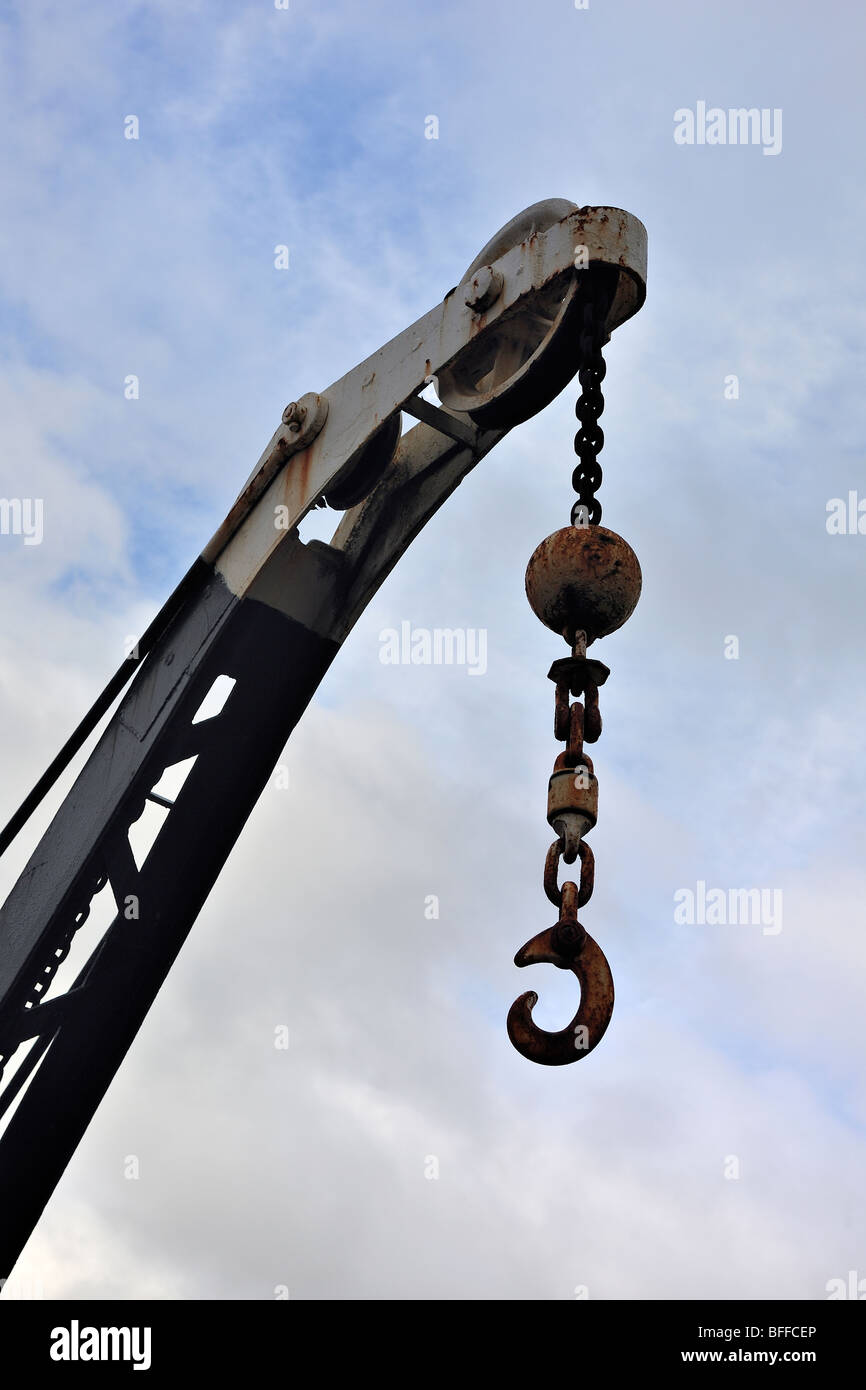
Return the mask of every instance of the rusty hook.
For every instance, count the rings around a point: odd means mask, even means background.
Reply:
[[[563,887],[563,913],[555,926],[540,933],[523,946],[514,959],[517,966],[550,963],[574,973],[581,986],[580,1006],[570,1024],[555,1034],[538,1028],[532,1020],[532,1010],[539,998],[532,990],[520,996],[511,1006],[507,1020],[508,1033],[514,1047],[527,1059],[543,1065],[563,1065],[579,1060],[595,1048],[605,1033],[613,1012],[614,988],[610,968],[602,949],[577,921],[574,909],[576,886],[567,882]]]

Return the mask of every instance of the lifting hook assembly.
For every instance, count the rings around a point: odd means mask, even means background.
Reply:
[[[538,995],[530,990],[515,1001],[508,1014],[507,1027],[512,1044],[527,1059],[545,1065],[564,1065],[586,1056],[600,1041],[611,1019],[614,1001],[613,979],[605,954],[578,920],[578,910],[588,904],[594,886],[594,856],[584,837],[597,823],[598,783],[583,743],[598,740],[602,727],[597,692],[610,673],[602,662],[586,658],[588,645],[620,627],[632,613],[641,592],[641,572],[635,553],[623,538],[601,525],[601,505],[595,495],[603,476],[597,457],[605,440],[599,421],[605,403],[600,387],[606,370],[601,348],[608,340],[606,322],[611,302],[610,277],[585,270],[579,378],[582,391],[575,410],[580,426],[573,443],[579,460],[572,477],[577,499],[572,509],[571,524],[543,540],[530,559],[526,574],[526,596],[539,619],[568,642],[572,655],[554,662],[548,675],[556,686],[554,734],[567,747],[556,759],[548,788],[548,821],[557,836],[548,853],[544,873],[545,893],[559,910],[559,921],[530,940],[514,957],[517,966],[547,963],[572,971],[580,983],[580,1007],[569,1025],[557,1032],[542,1031],[531,1019]],[[568,881],[557,887],[559,858],[570,864],[580,859],[579,883]]]

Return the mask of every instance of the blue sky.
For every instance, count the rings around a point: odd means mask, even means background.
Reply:
[[[596,890],[585,921],[611,958],[619,1000],[608,1038],[580,1068],[536,1070],[510,1050],[503,1021],[513,996],[537,987],[540,1022],[559,1027],[574,1009],[574,989],[553,970],[515,971],[511,956],[550,916],[541,888],[545,784],[554,753],[547,668],[559,651],[525,605],[522,574],[534,547],[569,516],[574,389],[502,441],[419,537],[354,631],[285,754],[290,790],[268,789],[26,1254],[25,1272],[54,1295],[270,1298],[281,1283],[296,1297],[574,1297],[735,1297],[823,1297],[827,1281],[866,1266],[860,1186],[866,1113],[862,1076],[862,599],[866,538],[827,535],[826,502],[866,486],[863,463],[862,14],[801,4],[538,4],[258,4],[25,4],[0,7],[3,219],[0,223],[0,496],[45,498],[44,544],[0,536],[3,813],[8,815],[222,518],[291,398],[325,387],[439,301],[501,224],[541,197],[626,207],[649,229],[648,303],[607,348],[603,518],[637,550],[645,588],[632,620],[597,652],[613,670],[603,696]],[[488,675],[380,664],[379,633],[402,623],[488,630]],[[698,882],[782,889],[784,930],[675,925],[673,893]],[[782,151],[674,144],[674,111],[697,104],[782,109]],[[339,769],[349,833],[334,846],[326,788]],[[7,886],[33,847],[26,834],[3,863]],[[290,1053],[273,1055],[273,1027],[288,1023]],[[127,1154],[141,1155],[141,1180],[123,1180]],[[382,1012],[373,1026],[360,1003],[372,991]],[[742,1178],[722,1177],[728,1154],[741,1156]],[[740,660],[723,658],[726,635],[740,636]],[[443,904],[435,924],[422,915],[428,893]],[[274,269],[275,245],[289,245],[289,270]],[[428,1154],[441,1156],[441,1178],[424,1179]],[[140,377],[139,400],[123,398],[128,373]],[[140,139],[123,139],[127,115],[139,116]],[[335,905],[350,903],[333,950]],[[423,138],[427,115],[438,115],[439,139]]]

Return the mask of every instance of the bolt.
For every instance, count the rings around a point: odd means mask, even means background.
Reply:
[[[475,312],[484,312],[495,302],[502,290],[503,282],[501,274],[489,266],[480,267],[468,283],[465,304]]]
[[[553,945],[565,959],[572,959],[581,953],[586,939],[586,932],[582,925],[575,920],[561,920],[556,926],[553,933]]]
[[[307,413],[306,408],[302,407],[298,402],[294,401],[287,405],[282,414],[282,422],[294,433],[299,433],[303,425]]]

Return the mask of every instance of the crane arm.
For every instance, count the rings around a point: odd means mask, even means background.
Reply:
[[[581,208],[553,199],[514,218],[444,301],[320,395],[311,393],[292,403],[228,515],[187,576],[181,602],[144,662],[0,911],[0,1126],[0,1274],[7,1276],[122,1061],[300,717],[356,620],[410,543],[468,472],[513,426],[552,400],[578,366],[574,315],[595,274],[614,284],[608,331],[640,308],[644,296],[645,234],[640,222],[617,209]],[[107,886],[114,900],[115,913],[72,981],[62,982],[62,966],[87,922],[93,898]],[[322,498],[344,513],[330,544],[301,541],[297,525]],[[149,804],[164,813],[163,823],[141,863],[134,856],[129,832]],[[235,682],[219,714],[195,718],[220,677]],[[167,768],[191,763],[180,790],[171,801],[156,790]],[[435,377],[441,406],[423,400],[421,391]],[[575,269],[576,250],[589,247],[588,267]],[[420,422],[400,435],[403,411]]]

